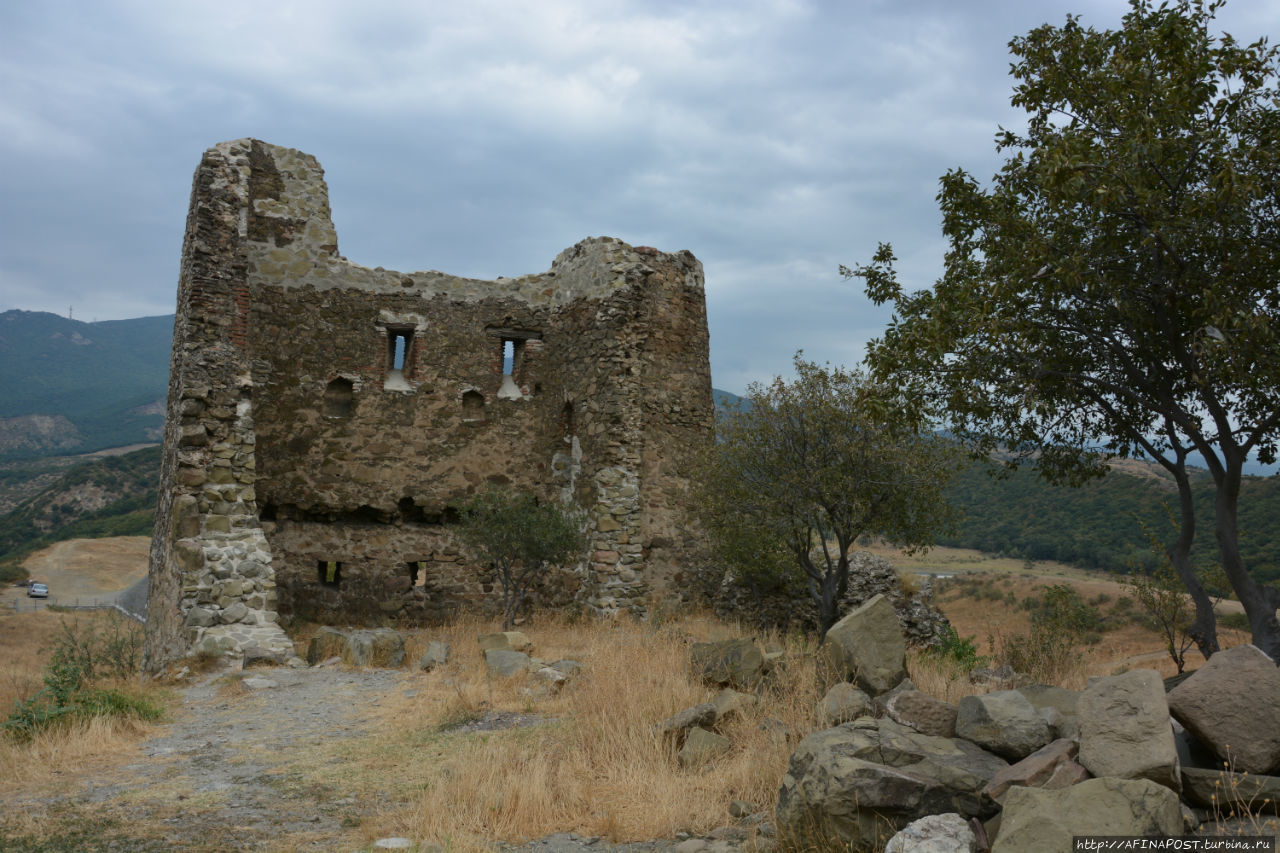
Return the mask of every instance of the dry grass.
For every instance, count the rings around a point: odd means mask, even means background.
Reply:
[[[361,824],[369,839],[391,834],[438,842],[453,850],[491,849],[492,839],[519,840],[569,830],[619,841],[671,837],[679,831],[704,832],[728,822],[728,803],[742,799],[769,811],[795,741],[760,727],[766,716],[780,721],[797,734],[812,730],[817,693],[813,666],[800,644],[791,646],[788,665],[763,692],[760,705],[717,728],[734,743],[730,752],[700,769],[680,769],[674,747],[653,734],[652,725],[684,708],[710,700],[716,691],[692,680],[688,670],[689,644],[751,633],[695,616],[657,627],[630,621],[576,624],[543,620],[525,629],[535,643],[534,655],[548,662],[567,657],[582,662],[584,671],[557,695],[541,695],[534,678],[488,679],[475,637],[496,630],[490,623],[470,619],[420,638],[451,641],[454,657],[446,667],[406,682],[405,689],[369,710],[380,722],[378,736],[319,750],[304,767],[289,765],[313,785],[332,782],[335,767],[342,767],[342,786],[365,794],[394,792],[381,817]],[[488,712],[535,715],[539,724],[493,731],[455,731],[453,727]]]
[[[31,785],[53,782],[61,777],[69,780],[87,769],[111,762],[132,751],[151,727],[135,720],[95,718],[65,723],[39,733],[28,743],[18,744],[0,735],[0,794]],[[81,627],[96,626],[120,616],[104,611],[85,611],[72,615],[42,610],[23,614],[0,610],[0,645],[6,653],[0,668],[0,721],[18,703],[30,697],[43,687],[43,675],[53,641],[63,632],[63,622],[71,622]],[[102,685],[124,687],[135,693],[142,691],[159,704],[165,700],[165,689],[158,685],[141,686],[135,681],[127,685]]]

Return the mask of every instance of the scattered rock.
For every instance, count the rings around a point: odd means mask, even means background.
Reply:
[[[279,685],[276,681],[262,676],[250,676],[245,678],[241,679],[241,683],[244,688],[255,691],[275,688]]]
[[[1175,718],[1237,772],[1263,773],[1280,772],[1280,669],[1265,653],[1250,644],[1215,653],[1205,664],[1168,694],[1168,707]]]
[[[1032,684],[1016,688],[1038,710],[1049,725],[1054,738],[1073,738],[1078,736],[1077,709],[1080,691],[1040,684]]]
[[[451,648],[449,643],[441,641],[430,641],[427,650],[417,662],[416,667],[423,671],[431,671],[447,663],[450,657]]]
[[[821,664],[826,670],[827,682],[852,681],[872,697],[884,693],[896,686],[906,677],[905,660],[905,642],[897,616],[891,602],[883,595],[876,595],[838,621],[828,632],[819,653]]]
[[[750,816],[753,811],[753,807],[751,803],[740,800],[735,800],[731,802],[728,810],[731,817],[738,819],[744,818]]]
[[[329,627],[323,627],[310,639],[306,659],[309,664],[316,665],[333,657],[340,657],[346,641],[346,634],[340,630]]]
[[[569,659],[562,659],[549,664],[551,668],[563,674],[569,679],[577,677],[581,672],[583,667],[581,663],[575,660]]]
[[[818,704],[816,711],[819,724],[822,728],[828,728],[869,715],[872,711],[871,699],[866,693],[847,682],[841,682],[832,686]]]
[[[955,728],[957,736],[971,741],[1007,759],[1016,761],[1026,757],[1050,741],[1049,727],[1028,699],[1015,689],[986,694],[965,696],[958,704]]]
[[[976,840],[968,820],[959,814],[948,813],[923,817],[910,823],[890,839],[884,849],[884,853],[973,853],[976,848]]]
[[[1025,787],[1011,787],[1006,796],[999,829],[991,853],[1025,853],[1029,851],[1071,851],[1073,835],[1178,836],[1183,828],[1178,797],[1169,788],[1146,779],[1099,778],[1085,781],[1069,788],[1054,791]]]
[[[406,653],[403,636],[389,627],[370,630],[357,630],[349,633],[343,646],[341,655],[344,662],[353,666],[369,666],[385,668],[399,668],[404,662]]]
[[[522,652],[503,649],[490,649],[485,651],[485,659],[488,672],[492,675],[509,678],[529,671],[531,661],[528,655]]]
[[[695,726],[689,730],[683,746],[678,754],[678,761],[681,767],[688,769],[701,766],[721,754],[728,751],[732,745],[730,740],[722,736]]]
[[[729,688],[724,688],[711,700],[716,710],[716,717],[715,722],[725,721],[736,716],[741,716],[746,708],[753,707],[760,701],[755,695],[743,693]]]
[[[687,708],[668,718],[657,723],[654,727],[655,732],[659,734],[674,737],[678,744],[682,744],[691,730],[696,727],[709,727],[715,724],[717,717],[716,706],[712,703],[701,703],[701,704]]]
[[[1080,732],[1079,762],[1096,777],[1115,777],[1125,779],[1148,779],[1176,791],[1180,789],[1177,756],[1163,685],[1159,675],[1152,670],[1135,670],[1124,674],[1093,680],[1078,699],[1078,721]]]
[[[479,647],[482,652],[493,650],[513,651],[527,653],[532,651],[533,643],[524,633],[517,631],[508,631],[478,636]]]
[[[758,685],[763,675],[764,656],[750,637],[716,642],[696,643],[691,648],[691,665],[696,677],[711,685],[721,687],[725,686],[750,690]]]

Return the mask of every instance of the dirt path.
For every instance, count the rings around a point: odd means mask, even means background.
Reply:
[[[376,708],[382,696],[400,687],[405,674],[388,670],[353,670],[321,667],[306,669],[257,669],[231,677],[210,674],[184,690],[173,722],[161,726],[138,746],[135,762],[91,772],[54,792],[34,791],[5,799],[3,813],[43,814],[43,826],[58,842],[41,849],[226,851],[235,850],[359,850],[370,844],[358,829],[363,820],[378,811],[384,799],[344,789],[343,767],[335,762],[327,783],[317,783],[294,765],[305,753],[308,761],[339,761],[331,757],[335,743],[370,732],[360,713]],[[0,837],[0,850],[23,849],[23,837]]]

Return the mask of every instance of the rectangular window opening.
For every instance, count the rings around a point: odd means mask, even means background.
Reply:
[[[410,578],[412,587],[425,587],[426,583],[426,561],[414,561],[409,563]]]
[[[502,343],[503,349],[503,376],[513,376],[515,372],[515,364],[517,352],[517,341],[512,339],[503,339]]]
[[[322,585],[336,587],[340,585],[341,577],[341,563],[337,561],[327,561],[321,560],[317,562],[318,580]]]
[[[406,329],[388,328],[388,369],[395,371],[405,371],[409,362],[413,333],[413,328]]]

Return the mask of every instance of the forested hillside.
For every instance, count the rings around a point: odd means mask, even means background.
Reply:
[[[0,313],[0,459],[31,458],[53,454],[82,453],[105,448],[158,440],[162,420],[174,317],[166,316],[86,323],[46,312],[11,311]]]
[[[1114,572],[1126,572],[1134,561],[1148,566],[1154,561],[1143,526],[1163,539],[1171,538],[1170,511],[1177,511],[1177,495],[1174,487],[1157,466],[1126,461],[1106,477],[1077,489],[1047,485],[1031,470],[1021,469],[1002,479],[991,477],[986,466],[974,465],[961,472],[949,492],[951,500],[964,512],[959,531],[939,544],[978,549],[989,553],[1033,559],[1051,559]],[[1280,477],[1246,477],[1241,491],[1239,520],[1242,556],[1259,580],[1280,580],[1280,534],[1276,523],[1280,516]],[[1198,564],[1213,564],[1218,559],[1213,529],[1212,482],[1207,472],[1199,471],[1194,478],[1199,526],[1192,559]]]
[[[67,470],[53,483],[0,518],[0,579],[13,579],[23,576],[19,564],[25,556],[54,542],[67,539],[125,535],[150,535],[156,506],[161,451],[159,447],[151,447],[123,455],[94,459]]]

